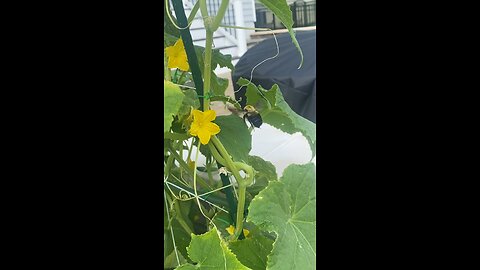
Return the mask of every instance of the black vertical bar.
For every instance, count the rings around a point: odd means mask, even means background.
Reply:
[[[308,21],[307,18],[307,4],[308,3],[304,2],[304,8],[303,6],[304,10],[304,26],[307,26]]]
[[[204,94],[203,85],[203,81],[200,69],[198,62],[189,28],[185,28],[188,26],[188,23],[183,6],[182,0],[172,0],[173,6],[179,26],[187,29],[181,29],[180,32],[185,48],[189,65],[191,70],[193,79],[195,84],[196,91],[200,101],[200,108],[203,112],[203,92]]]
[[[274,31],[276,28],[275,16],[272,12],[273,20],[273,27],[272,27]]]
[[[296,6],[296,2],[294,2],[292,6],[292,7],[293,23],[294,21],[293,27],[297,27],[298,25],[297,20],[297,16],[296,12],[297,8]]]

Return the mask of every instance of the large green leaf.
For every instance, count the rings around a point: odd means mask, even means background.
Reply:
[[[182,104],[184,97],[184,95],[178,86],[175,85],[171,82],[164,80],[164,133],[169,131],[173,120],[173,116],[177,114]]]
[[[265,270],[267,265],[267,256],[271,253],[272,247],[274,241],[261,235],[255,235],[242,240],[232,242],[229,246],[232,251],[237,257],[240,262],[253,270]]]
[[[251,135],[244,121],[239,117],[233,114],[226,116],[218,116],[214,122],[220,126],[221,130],[217,136],[224,146],[228,152],[233,158],[234,161],[248,161],[248,155],[251,149]]]
[[[306,137],[314,156],[316,151],[316,125],[312,122],[295,113],[285,101],[281,92],[277,84],[273,85],[271,89],[267,90],[258,85],[258,87],[241,77],[236,84],[247,87],[247,104],[254,105],[260,113],[264,122],[273,126],[289,134],[300,132]]]
[[[297,132],[301,132],[306,138],[314,156],[316,151],[316,125],[312,122],[306,119],[294,112],[286,102],[283,97],[280,91],[276,91],[276,107],[265,110],[262,116],[265,123],[268,123],[277,128],[290,134]],[[285,118],[289,118],[289,121],[285,119]]]
[[[262,191],[254,198],[249,207],[249,213],[247,220],[252,222],[261,228],[270,232],[275,232],[277,236],[272,252],[268,257],[267,265],[267,269],[272,270],[279,270],[302,269],[308,270],[315,269],[316,251],[316,190],[315,167],[312,163],[304,165],[291,165],[287,167],[279,181],[274,181],[270,182],[267,188]]]
[[[224,242],[219,237],[216,229],[212,229],[212,230],[202,235],[192,235],[192,240],[188,248],[187,248],[190,259],[198,264],[194,265],[190,264],[184,264],[176,268],[178,270],[202,269],[217,270],[247,270],[250,269],[241,264],[233,253],[228,248]]]
[[[272,11],[275,15],[285,26],[288,30],[294,44],[297,48],[300,54],[301,58],[300,67],[302,66],[303,62],[303,53],[293,31],[293,23],[292,13],[290,9],[286,0],[257,0],[260,2],[266,7]]]

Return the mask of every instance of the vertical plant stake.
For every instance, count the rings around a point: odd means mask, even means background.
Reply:
[[[187,19],[182,0],[165,0],[164,39],[164,179],[164,269],[315,269],[316,247],[316,215],[315,211],[316,195],[315,164],[293,165],[288,166],[281,177],[277,176],[274,165],[263,159],[249,154],[252,147],[251,131],[240,115],[217,116],[215,111],[210,109],[210,101],[219,100],[241,109],[236,101],[224,95],[225,86],[213,71],[219,65],[233,69],[230,56],[213,49],[213,35],[220,27],[245,28],[220,24],[230,6],[229,0],[222,0],[217,10],[207,10],[207,0],[197,0]],[[276,84],[269,90],[254,85],[242,77],[237,83],[248,88],[247,104],[251,105],[260,103],[264,105],[255,109],[259,114],[269,115],[263,121],[288,133],[302,132],[312,147],[312,154],[316,140],[315,125],[292,111],[285,101]],[[292,16],[286,0],[259,0],[281,20],[290,33],[293,43],[297,46],[302,63],[303,55],[294,34]],[[200,11],[205,31],[205,47],[194,46],[189,27]]]

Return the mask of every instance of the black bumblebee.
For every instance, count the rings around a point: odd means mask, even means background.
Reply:
[[[248,105],[244,107],[244,109],[246,112],[244,116],[243,117],[245,122],[245,117],[251,124],[251,125],[257,128],[259,128],[263,123],[262,117],[261,116],[257,110],[252,105]]]

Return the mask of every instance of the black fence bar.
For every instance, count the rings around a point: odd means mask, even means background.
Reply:
[[[296,1],[290,7],[294,24],[293,25],[294,28],[299,27],[303,27],[312,26],[316,25],[316,2],[312,2]],[[255,23],[255,27],[260,28],[283,29],[285,28],[275,16],[271,11],[265,8],[256,9],[256,14],[257,20]]]

